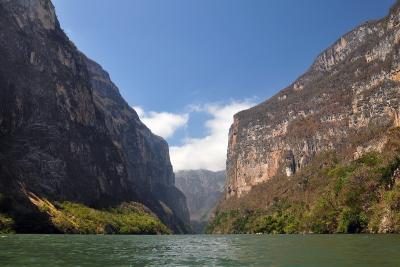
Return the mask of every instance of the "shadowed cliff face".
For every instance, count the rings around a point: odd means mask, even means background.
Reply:
[[[141,202],[151,207],[160,214],[166,213],[166,215],[160,215],[168,224],[180,228],[179,232],[184,232],[189,223],[189,214],[186,204],[186,199],[182,192],[175,187],[175,178],[170,161],[168,145],[165,140],[160,137],[153,135],[149,129],[140,121],[136,113],[123,99],[120,95],[118,89],[112,82],[109,77],[108,73],[103,70],[100,65],[85,57],[85,61],[88,68],[94,95],[94,100],[96,104],[105,114],[105,123],[113,143],[120,151],[124,159],[127,172],[127,179],[132,185]],[[173,213],[170,215],[171,209]]]
[[[59,26],[53,6],[49,0],[0,0],[0,190],[8,196],[16,202],[22,205],[15,213],[30,213],[29,208],[18,191],[22,187],[38,195],[53,200],[66,200],[79,202],[94,207],[108,207],[126,201],[135,201],[143,203],[159,216],[161,220],[176,232],[186,232],[189,219],[185,197],[174,185],[174,176],[169,159],[168,144],[162,139],[154,135],[140,121],[135,111],[127,105],[105,71],[99,65],[83,56],[68,39]]]
[[[400,32],[400,6],[399,1],[391,10],[389,15],[381,20],[366,23],[340,38],[334,45],[322,53],[308,71],[291,85],[270,99],[253,108],[236,114],[230,132],[227,165],[227,173],[228,179],[225,199],[241,197],[251,190],[254,186],[265,182],[278,175],[289,177],[305,167],[318,153],[329,150],[341,151],[350,159],[356,159],[366,152],[382,149],[386,139],[383,133],[387,128],[400,125],[399,117],[400,111],[400,56],[399,52]]]

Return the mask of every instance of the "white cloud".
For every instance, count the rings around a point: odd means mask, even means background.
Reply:
[[[147,112],[142,108],[137,106],[133,107],[136,111],[141,120],[153,133],[162,137],[166,139],[172,137],[176,131],[180,128],[186,127],[187,123],[189,119],[189,114],[177,114],[165,112],[157,112],[153,111]]]
[[[182,146],[171,146],[170,151],[171,161],[175,171],[193,169],[204,169],[216,171],[225,169],[226,163],[226,154],[227,150],[229,129],[233,121],[233,115],[240,111],[254,106],[254,103],[250,101],[234,101],[226,105],[216,104],[209,104],[201,106],[192,106],[191,108],[192,112],[205,112],[213,117],[205,122],[205,127],[207,131],[206,136],[202,138],[186,138]]]

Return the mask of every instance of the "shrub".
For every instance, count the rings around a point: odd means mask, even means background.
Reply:
[[[337,228],[336,232],[339,233],[359,233],[363,232],[366,228],[368,224],[368,219],[366,214],[362,211],[357,210],[353,210],[347,207],[342,210],[342,211],[339,217],[338,227]]]
[[[336,219],[338,215],[338,211],[337,210],[330,200],[322,196],[315,204],[312,209],[307,219],[308,221],[308,228],[311,232],[320,234],[333,233],[335,232],[337,225]]]
[[[9,233],[13,233],[14,231],[14,223],[13,219],[5,215],[1,214],[0,215],[0,233],[5,234]]]

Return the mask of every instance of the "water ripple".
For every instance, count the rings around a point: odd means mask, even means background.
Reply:
[[[271,266],[373,266],[400,266],[400,236],[394,235],[359,235],[303,236],[299,235],[287,236],[261,236],[249,235],[215,236],[200,235],[194,236],[102,236],[56,235],[3,235],[0,239],[0,266],[80,266],[84,267],[99,266],[256,266],[264,267]]]

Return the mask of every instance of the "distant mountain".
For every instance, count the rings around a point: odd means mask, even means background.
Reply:
[[[202,233],[206,224],[210,218],[212,211],[220,199],[224,190],[224,185],[226,176],[224,171],[215,172],[204,170],[191,170],[187,171],[180,171],[175,173],[175,185],[185,194],[189,210],[191,223],[194,231],[197,233]]]
[[[230,131],[227,164],[227,184],[224,199],[218,209],[212,232],[218,233],[247,232],[314,232],[325,233],[348,232],[400,232],[399,186],[400,156],[400,53],[400,1],[396,2],[387,17],[380,20],[367,22],[341,37],[335,44],[319,55],[309,70],[292,84],[268,100],[250,109],[237,113]]]
[[[138,115],[124,100],[106,72],[97,64],[79,52],[60,27],[51,0],[0,0],[0,219],[9,222],[13,220],[15,229],[20,232],[41,232],[64,231],[55,225],[54,216],[61,213],[56,211],[71,206],[63,204],[70,202],[100,210],[118,207],[125,202],[138,202],[146,206],[134,205],[124,205],[124,210],[139,211],[158,216],[164,224],[177,233],[186,233],[189,229],[189,215],[184,194],[174,186],[174,175],[170,161],[168,145],[163,139],[153,134],[139,119]],[[114,228],[104,223],[99,226],[101,233],[106,228]],[[141,232],[139,228],[131,232]]]

